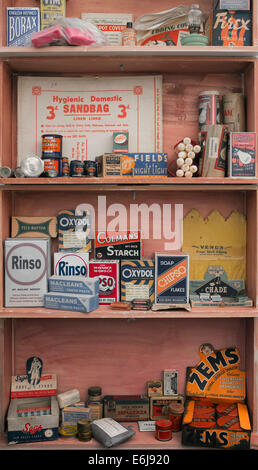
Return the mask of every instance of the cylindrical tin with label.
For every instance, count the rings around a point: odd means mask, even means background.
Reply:
[[[184,406],[180,403],[171,403],[169,406],[169,420],[171,421],[172,425],[172,431],[177,432],[181,430],[182,417],[183,417],[184,410]]]
[[[97,163],[94,161],[90,161],[86,160],[85,162],[84,160],[84,172],[86,176],[91,177],[97,177]]]
[[[222,108],[222,98],[221,94],[217,91],[204,91],[199,94],[199,129],[201,129],[203,125],[210,125],[221,124],[223,123]]]
[[[78,160],[72,160],[70,163],[70,176],[75,177],[79,177],[84,176],[84,164],[82,161]]]
[[[0,177],[4,178],[8,178],[12,176],[13,176],[13,170],[10,168],[6,166],[2,166],[4,167],[0,168]]]
[[[62,176],[70,176],[70,169],[69,158],[67,157],[63,157],[61,158],[62,164]]]
[[[156,422],[156,431],[155,436],[157,440],[163,441],[167,441],[172,439],[172,424],[170,420],[160,420]]]
[[[62,135],[54,134],[45,134],[43,135],[42,136],[42,158],[47,157],[59,157],[59,159],[62,155],[62,140],[63,136]]]
[[[50,171],[55,170],[55,176],[59,177],[62,176],[62,162],[60,158],[48,158],[42,157],[42,159],[44,163],[44,171],[46,174]]]
[[[97,386],[93,386],[88,389],[88,403],[97,403],[101,402],[102,398],[101,393],[102,395],[102,391],[101,387]]]

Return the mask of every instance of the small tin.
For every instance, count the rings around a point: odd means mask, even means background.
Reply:
[[[73,438],[77,437],[77,426],[75,425],[64,425],[66,426],[61,426],[59,429],[59,435],[63,437],[64,438]]]
[[[85,433],[87,433],[91,431],[91,424],[89,420],[85,418],[86,419],[81,419],[77,421],[77,427],[78,431],[80,434]]]
[[[75,177],[82,177],[84,174],[84,163],[78,160],[72,160],[70,163],[70,176]]]
[[[86,433],[78,433],[78,438],[81,442],[82,441],[86,442],[91,440],[92,438],[92,432],[90,431]]]
[[[218,91],[204,91],[199,94],[199,129],[201,129],[203,125],[210,125],[223,124],[222,105],[222,97]]]
[[[24,171],[23,171],[21,167],[17,167],[14,171],[14,177],[18,178],[22,178],[25,177]]]
[[[182,417],[184,412],[184,406],[180,403],[171,403],[169,406],[169,420],[171,421],[172,425],[172,431],[177,432],[181,430]]]
[[[39,177],[44,171],[44,163],[42,159],[35,155],[31,155],[31,156],[26,157],[22,160],[21,164],[21,168],[24,173],[25,177]]]
[[[6,166],[2,166],[4,167],[0,168],[0,177],[4,178],[8,178],[12,176],[13,176],[13,170],[10,168]]]
[[[42,135],[42,158],[47,157],[61,157],[62,155],[62,140],[63,136],[62,135],[54,134],[46,134]]]
[[[56,177],[58,176],[57,171],[56,169],[50,169],[46,172],[46,176],[48,177],[52,177],[50,178]]]
[[[70,166],[68,157],[63,157],[61,158],[62,164],[62,176],[70,176]]]
[[[172,424],[170,420],[160,420],[156,422],[156,429],[155,436],[157,440],[162,441],[168,441],[172,439]]]
[[[97,163],[94,161],[90,161],[86,160],[85,162],[84,160],[84,172],[86,176],[91,177],[97,177]]]
[[[88,403],[92,403],[99,402],[101,401],[102,397],[101,398],[102,391],[101,387],[97,386],[93,386],[88,389]]]
[[[62,162],[60,158],[48,158],[42,157],[42,159],[44,163],[44,172],[47,173],[50,171],[50,174],[46,176],[51,176],[51,173],[55,176],[59,177],[62,176]],[[52,169],[56,171],[53,173]]]

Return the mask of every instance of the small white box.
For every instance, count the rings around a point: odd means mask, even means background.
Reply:
[[[173,369],[167,369],[163,371],[164,376],[163,387],[163,392],[164,396],[169,396],[178,395],[178,371]]]
[[[48,289],[48,278],[50,274],[50,263],[51,249],[50,251],[51,242],[49,238],[7,238],[4,243],[5,251],[5,307],[35,307],[44,305],[44,295]]]

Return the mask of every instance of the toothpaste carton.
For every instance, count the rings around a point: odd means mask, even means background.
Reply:
[[[77,425],[77,421],[84,419],[90,420],[91,418],[91,409],[88,407],[67,406],[69,407],[65,407],[61,410],[61,414],[62,426],[67,425]]]
[[[99,261],[93,260],[89,262],[89,277],[92,278],[97,277],[99,281],[99,305],[107,305],[119,301],[119,261],[115,260],[110,260]]]
[[[64,293],[50,292],[44,295],[44,306],[45,308],[61,310],[77,311],[78,312],[87,313],[94,310],[98,308],[99,304],[98,295],[88,295],[72,294]]]
[[[189,256],[186,254],[176,254],[167,252],[169,253],[155,253],[155,304],[185,304],[189,303]]]
[[[48,278],[50,274],[50,251],[51,242],[49,238],[9,238],[4,241],[5,257],[5,307],[35,307],[44,305],[44,295],[48,289]]]
[[[86,253],[75,253],[71,252],[69,253],[56,252],[54,255],[54,275],[58,277],[77,277],[79,278],[84,277],[88,277],[89,267],[89,253],[85,252]]]
[[[99,278],[86,278],[82,276],[76,277],[77,276],[69,277],[51,276],[49,279],[49,292],[58,292],[79,294],[88,295],[94,295],[98,294],[99,290]]]
[[[154,303],[154,289],[155,279],[154,264],[154,260],[150,259],[144,259],[142,260],[135,260],[121,261],[121,301],[130,301],[134,299],[149,299]]]

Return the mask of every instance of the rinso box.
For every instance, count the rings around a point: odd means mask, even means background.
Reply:
[[[142,255],[142,250],[141,231],[96,231],[95,234],[95,258],[98,260],[104,259],[107,260],[111,259],[116,260],[130,260],[141,259]]]
[[[87,278],[89,275],[89,253],[85,252],[86,253],[69,253],[56,252],[54,255],[54,275],[60,277],[58,276],[65,277],[78,277],[78,280],[82,276]]]
[[[168,253],[155,253],[155,304],[185,304],[189,303],[189,256],[185,254],[177,254],[166,252]]]
[[[104,260],[100,261],[93,260],[89,262],[89,277],[91,278],[98,277],[99,283],[99,305],[107,305],[119,301],[120,294],[119,291],[119,261],[115,260],[111,261]]]
[[[154,288],[155,280],[154,261],[151,259],[145,259],[141,260],[135,260],[121,261],[120,278],[121,276],[121,301],[130,301],[134,299],[149,299],[154,303]]]
[[[27,40],[29,44],[29,40],[32,34],[40,30],[40,13],[39,8],[35,8],[25,7],[21,8],[17,7],[6,7],[7,29],[7,46],[24,46]]]
[[[116,396],[114,395],[112,396],[104,396],[103,400],[104,408],[104,417],[112,418],[118,421],[126,421],[124,422],[132,421],[149,420],[149,398],[143,395],[120,395]]]
[[[4,244],[5,250],[5,307],[35,307],[44,305],[44,295],[48,289],[48,278],[50,274],[50,260],[51,253],[50,244],[51,242],[49,238],[10,238],[5,240]]]
[[[30,442],[49,441],[58,439],[59,415],[59,408],[56,396],[50,396],[52,397],[37,398],[32,398],[12,399],[9,406],[7,418],[8,428],[7,439],[8,437],[8,444],[17,444]]]
[[[228,177],[243,177],[256,178],[256,132],[232,132],[229,134],[228,151]]]

